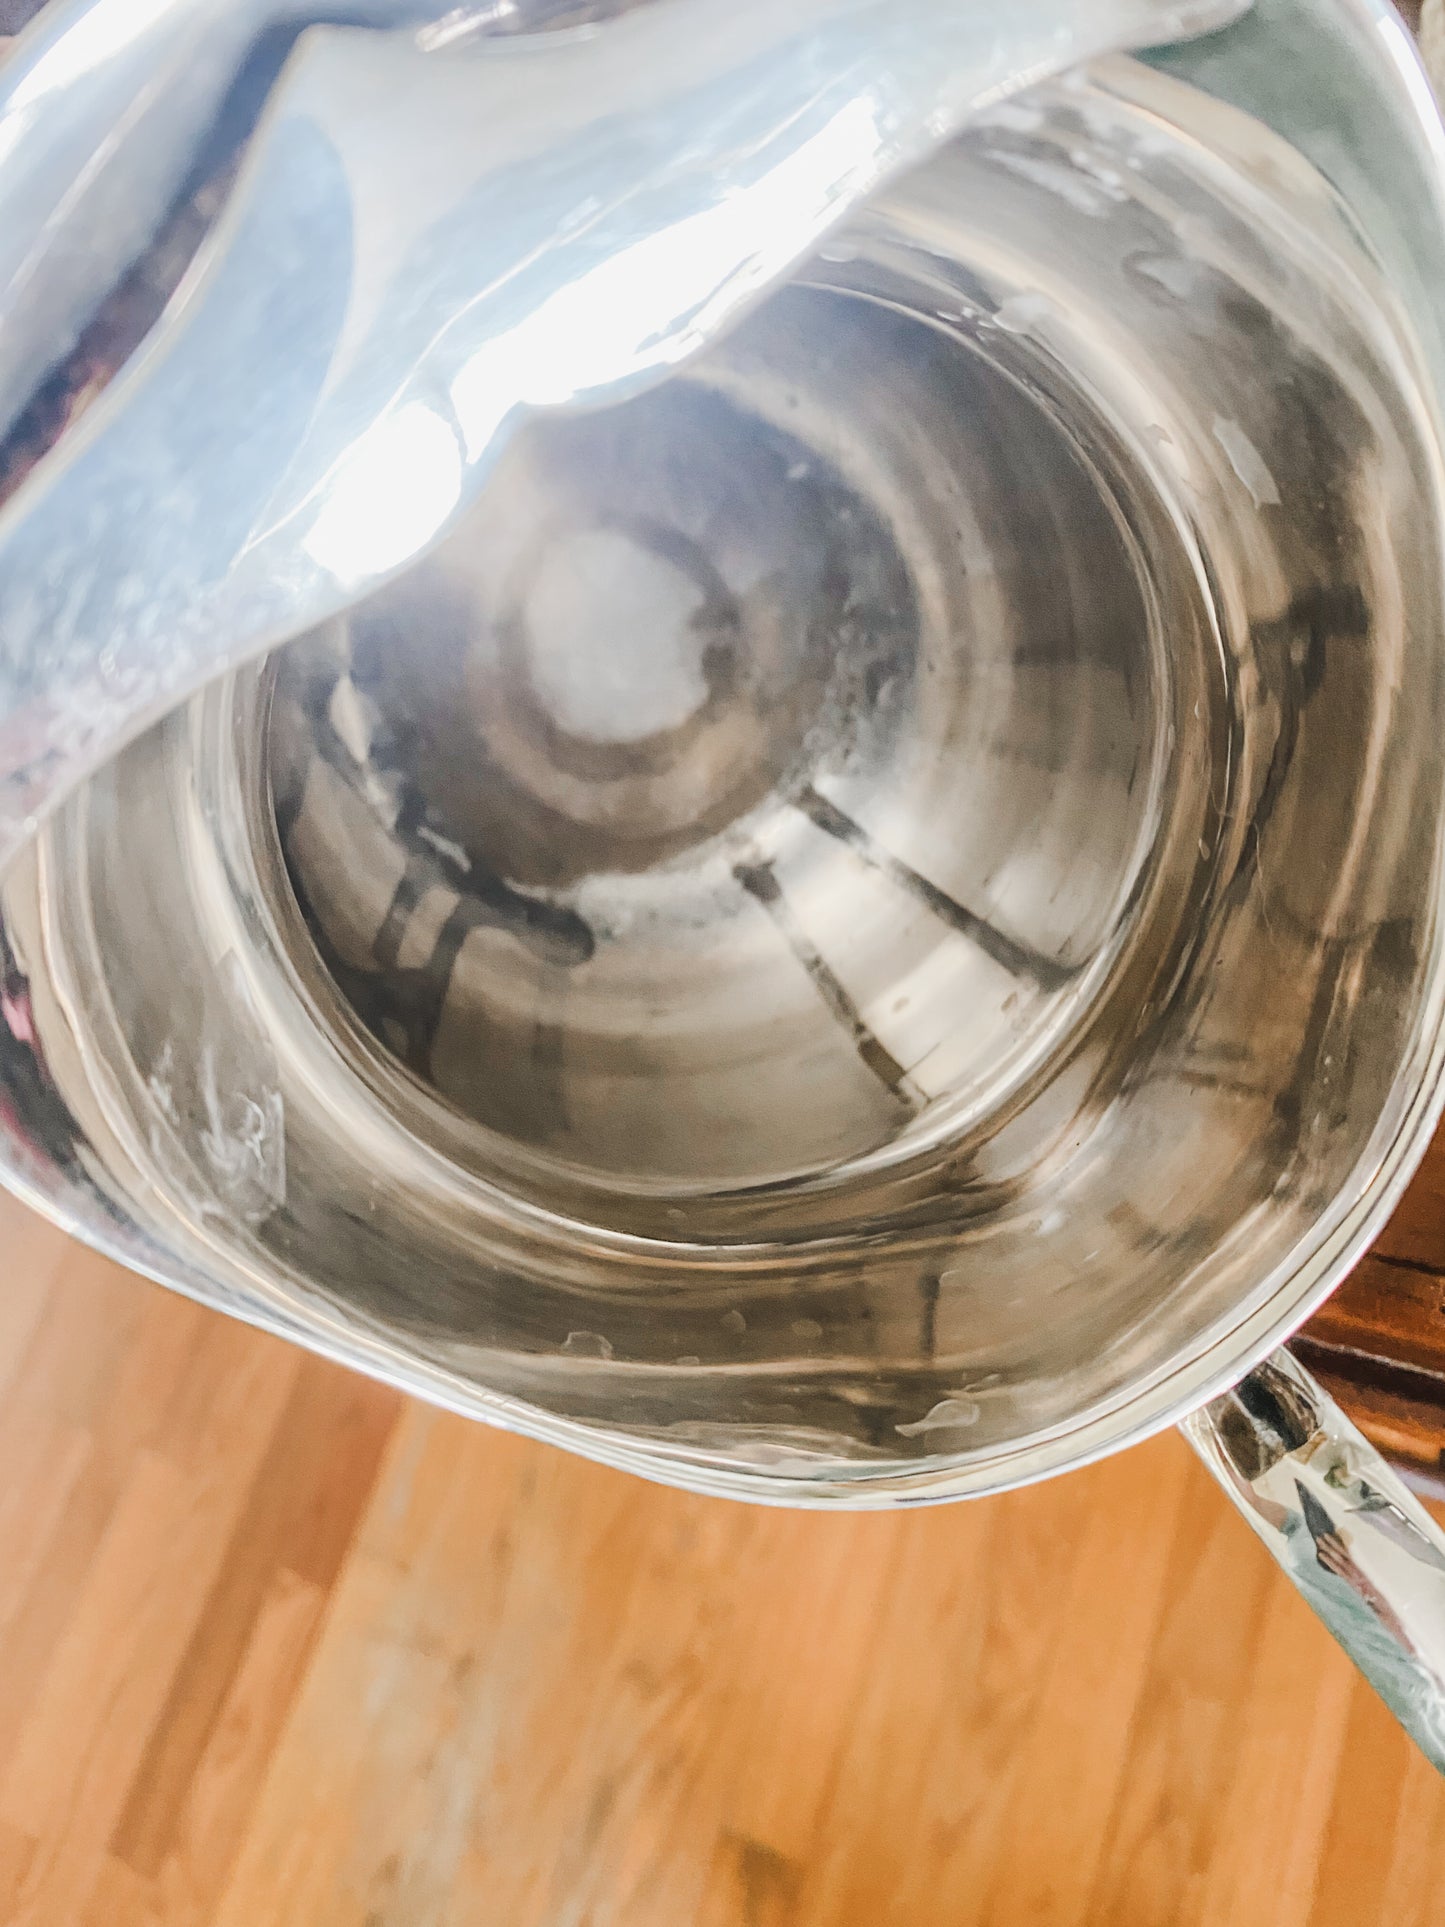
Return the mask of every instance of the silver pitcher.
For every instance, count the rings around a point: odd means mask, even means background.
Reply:
[[[1179,1421],[1249,1521],[1437,1764],[1445,1765],[1445,1537],[1280,1347],[1378,1233],[1430,1137],[1442,1103],[1445,878],[1445,135],[1407,35],[1376,0],[1262,0],[1246,18],[1140,60],[1121,54],[1009,91],[1029,61],[939,99],[926,158],[899,139],[840,226],[827,199],[859,152],[815,145],[809,200],[731,307],[682,338],[634,331],[598,296],[620,280],[556,274],[550,353],[509,376],[526,418],[493,407],[499,324],[458,208],[491,236],[514,204],[456,194],[479,74],[498,102],[562,52],[629,96],[587,123],[565,171],[525,177],[589,273],[623,253],[637,203],[611,191],[625,149],[637,180],[704,124],[640,54],[679,17],[673,0],[552,36],[511,34],[558,11],[349,9],[349,26],[181,4],[113,44],[93,35],[99,3],[43,16],[0,71],[0,1158],[6,1183],[69,1230],[143,1273],[460,1412],[708,1493],[799,1505],[884,1506],[991,1492],[1071,1468]],[[149,76],[112,184],[84,134]],[[52,96],[67,99],[48,175],[26,160]],[[928,9],[903,6],[889,74],[908,73]],[[735,211],[757,180],[724,171],[714,205]],[[397,103],[424,68],[428,123]],[[690,26],[679,40],[704,76],[715,54]]]

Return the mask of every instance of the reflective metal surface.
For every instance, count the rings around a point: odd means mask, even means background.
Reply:
[[[1434,409],[1404,314],[1320,179],[1270,133],[1169,80],[1124,63],[1009,105],[869,209],[788,288],[665,388],[603,415],[529,429],[436,558],[260,669],[220,682],[89,783],[10,871],[6,936],[86,1180],[206,1289],[484,1408],[691,1479],[798,1498],[977,1489],[1127,1438],[1190,1383],[1234,1365],[1251,1312],[1287,1320],[1391,1176],[1391,1149],[1422,1101],[1438,1036],[1441,489]]]
[[[1257,1367],[1238,1387],[1187,1421],[1185,1430],[1265,1545],[1437,1769],[1445,1771],[1445,1540],[1429,1514],[1358,1434],[1335,1403],[1286,1352]]]
[[[331,614],[420,554],[475,494],[504,438],[527,411],[612,401],[667,374],[773,285],[869,192],[938,145],[979,105],[1089,52],[1153,42],[1233,17],[1241,0],[1027,0],[1008,15],[943,0],[668,0],[589,31],[502,38],[374,29],[419,10],[365,0],[357,27],[314,26],[290,50],[214,232],[140,353],[0,522],[0,865],[54,796],[205,680]],[[214,6],[214,0],[98,0],[64,14],[0,75],[0,430],[159,217],[249,47],[270,71],[300,27],[295,6]]]
[[[650,376],[611,408],[543,414],[517,427],[473,501],[389,443],[355,490],[320,457],[342,391],[350,422],[436,419],[466,357],[425,391],[387,387],[348,320],[294,396],[326,485],[257,527],[255,495],[218,534],[212,559],[299,537],[300,570],[220,565],[227,621],[186,573],[235,476],[207,462],[215,336],[189,389],[166,371],[239,244],[222,223],[153,349],[18,490],[0,530],[0,640],[12,678],[0,725],[21,818],[165,697],[229,667],[64,798],[0,876],[0,1122],[8,1182],[93,1242],[170,1283],[446,1404],[701,1490],[801,1504],[886,1504],[996,1490],[1114,1449],[1244,1383],[1189,1427],[1235,1501],[1354,1591],[1319,1608],[1437,1759],[1432,1706],[1390,1672],[1430,1666],[1431,1642],[1360,1535],[1398,1500],[1288,1360],[1251,1372],[1341,1277],[1398,1196],[1440,1110],[1445,792],[1445,355],[1434,295],[1445,279],[1442,131],[1393,17],[1358,0],[1264,0],[1230,33],[1143,65],[1119,57],[987,106],[960,137],[866,203],[743,318],[654,384],[673,346],[577,325],[562,346]],[[71,488],[139,457],[149,396],[195,408],[197,438],[161,437],[200,479],[178,523],[147,461],[92,521]],[[132,544],[140,590],[118,624],[88,565]],[[264,598],[313,626],[257,661]],[[319,562],[315,531],[330,527],[354,562]],[[283,477],[261,421],[255,476]],[[356,100],[334,122],[364,152]],[[361,66],[382,43],[341,36]],[[461,20],[433,48],[473,46]]]

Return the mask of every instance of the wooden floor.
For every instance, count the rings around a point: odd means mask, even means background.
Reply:
[[[200,1923],[214,1927],[745,1927],[1190,1927],[1409,1927],[1445,1921],[1445,1787],[1424,1766],[1174,1438],[1020,1496],[918,1514],[823,1518],[747,1509],[662,1491],[428,1411],[121,1274],[0,1202],[0,1920],[35,1927]]]

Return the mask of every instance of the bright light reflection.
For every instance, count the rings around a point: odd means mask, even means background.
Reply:
[[[30,72],[19,81],[5,105],[16,110],[29,106],[47,94],[65,87],[114,58],[176,6],[176,0],[111,0],[93,7],[40,57]]]
[[[715,205],[622,249],[558,290],[515,327],[482,346],[455,376],[450,393],[470,461],[477,458],[516,405],[554,406],[648,368],[678,361],[700,344],[719,317],[709,317],[708,304],[722,298],[723,310],[794,262],[818,240],[843,189],[876,157],[879,141],[871,102],[857,98],[794,153],[749,187],[732,190]]]
[[[414,400],[374,424],[352,447],[327,483],[324,499],[303,545],[312,559],[344,583],[381,575],[415,556],[438,532],[461,498],[462,461],[454,430],[426,404]]]

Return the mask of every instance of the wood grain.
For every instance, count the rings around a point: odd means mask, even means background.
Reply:
[[[1377,1445],[1445,1493],[1445,1136],[1441,1134],[1374,1249],[1314,1319],[1298,1343],[1302,1358],[1323,1378]]]
[[[995,1927],[1445,1927],[1445,1786],[1430,1773],[1174,1436],[1038,1489],[939,1511],[834,1518],[755,1510],[666,1491],[440,1415],[114,1270],[0,1199],[0,1918],[25,1927],[911,1927],[923,1919]],[[1444,1348],[1445,1146],[1438,1147],[1380,1247],[1315,1330],[1324,1354],[1370,1345],[1430,1373]],[[1415,1416],[1439,1451],[1445,1412]]]

